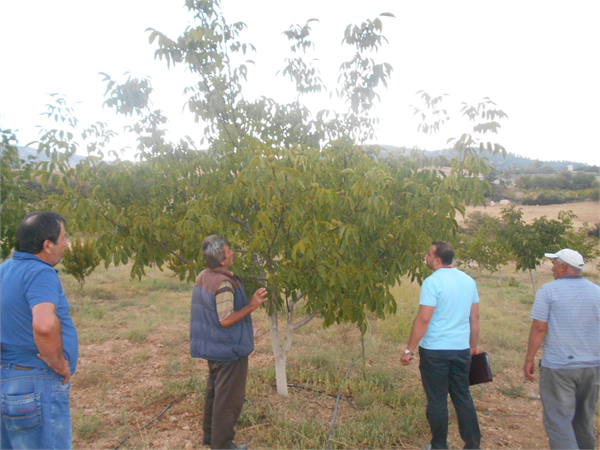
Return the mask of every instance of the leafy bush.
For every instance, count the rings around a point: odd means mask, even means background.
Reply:
[[[65,250],[62,261],[62,264],[66,273],[73,276],[79,282],[79,288],[82,289],[85,282],[85,278],[89,276],[100,263],[100,259],[96,252],[94,240],[87,238],[82,242],[78,236],[73,243]]]

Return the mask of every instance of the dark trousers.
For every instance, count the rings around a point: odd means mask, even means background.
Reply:
[[[211,449],[226,449],[235,448],[233,441],[235,434],[233,429],[241,412],[245,398],[245,394],[248,365],[248,356],[232,361],[226,362],[208,361],[209,375],[206,392],[203,421],[204,443],[211,446]]]
[[[476,410],[469,389],[470,349],[460,350],[430,350],[419,347],[421,379],[427,398],[426,416],[430,426],[432,436],[431,443],[431,449],[448,449],[447,439],[448,429],[448,393],[449,393],[457,414],[460,435],[465,443],[464,449],[479,449],[481,437]]]

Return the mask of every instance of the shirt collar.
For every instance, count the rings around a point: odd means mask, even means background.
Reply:
[[[38,257],[32,254],[24,252],[14,251],[12,255],[12,258],[16,260],[28,260],[37,261],[52,267],[50,264],[44,261]]]

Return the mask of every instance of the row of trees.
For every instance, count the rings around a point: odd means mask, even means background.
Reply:
[[[494,217],[486,213],[476,212],[469,215],[467,219],[456,249],[458,258],[466,265],[494,272],[514,260],[516,270],[529,271],[534,294],[536,290],[533,272],[542,262],[544,253],[568,247],[576,249],[587,259],[592,259],[598,256],[598,236],[588,234],[588,224],[577,230],[572,222],[575,217],[572,211],[560,212],[557,219],[549,219],[545,216],[536,218],[530,223],[524,222],[522,210],[511,205],[502,209],[501,217]]]
[[[517,178],[515,182],[517,187],[525,190],[540,189],[569,190],[581,190],[590,189],[595,187],[597,188],[599,184],[594,174],[581,172],[575,173],[568,171],[562,171],[556,175],[541,176],[539,175],[524,175]]]
[[[268,314],[275,362],[278,394],[287,395],[285,363],[296,330],[318,315],[326,326],[347,321],[366,331],[368,312],[381,317],[397,310],[389,289],[407,277],[420,282],[428,273],[422,255],[432,240],[457,241],[460,230],[455,217],[465,211],[464,205],[482,203],[490,184],[482,179],[491,169],[482,152],[504,153],[500,144],[483,142],[479,135],[497,132],[505,115],[488,98],[475,105],[463,104],[462,114],[471,120],[473,129],[450,141],[456,153],[451,159],[422,157],[416,153],[381,157],[378,148],[364,144],[374,137],[376,122],[371,112],[381,89],[390,79],[393,67],[372,57],[385,41],[382,21],[391,19],[391,13],[346,28],[342,42],[353,49],[354,57],[340,65],[339,85],[335,91],[347,105],[346,112],[322,111],[313,116],[301,102],[303,96],[324,90],[318,71],[304,60],[314,44],[309,38],[314,19],[303,25],[293,25],[283,33],[290,40],[290,56],[284,62],[283,75],[291,79],[298,95],[296,101],[284,105],[265,97],[250,101],[242,95],[249,66],[245,57],[254,47],[241,39],[244,23],[227,23],[216,0],[187,0],[194,22],[176,40],[150,28],[150,41],[157,43],[156,57],[171,65],[183,65],[197,77],[197,83],[184,89],[189,98],[186,105],[205,126],[202,136],[209,148],[200,151],[191,137],[174,144],[165,138],[166,119],[160,110],[150,108],[151,83],[132,76],[120,83],[106,74],[107,104],[118,113],[137,119],[127,130],[137,136],[137,163],[121,160],[117,151],[113,162],[105,160],[114,133],[103,123],[92,124],[78,139],[74,131],[78,124],[75,114],[62,97],[55,97],[46,114],[56,120],[56,127],[42,132],[37,148],[49,158],[36,167],[15,157],[15,136],[9,131],[2,132],[2,256],[6,258],[14,242],[14,227],[36,201],[22,183],[35,177],[44,185],[52,184],[61,193],[53,197],[57,209],[68,216],[70,227],[96,238],[96,250],[106,265],[131,263],[131,277],[141,278],[149,267],[168,267],[183,280],[192,281],[204,267],[200,244],[209,233],[223,235],[238,254],[234,270],[246,280],[249,291],[261,284],[269,290]],[[435,132],[446,119],[438,98],[422,93],[423,132]],[[67,161],[83,145],[90,155],[73,167]],[[280,341],[279,315],[286,320],[285,337]],[[445,164],[451,168],[446,173],[439,168]],[[301,320],[296,317],[299,305],[302,309]]]

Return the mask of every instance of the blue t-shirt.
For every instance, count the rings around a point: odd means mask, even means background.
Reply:
[[[544,350],[542,360],[542,366],[552,369],[574,369],[590,367],[598,367],[600,363],[600,287],[581,276],[564,276],[545,284],[538,290],[530,317],[548,324],[548,329],[544,338]]]
[[[47,364],[37,357],[38,351],[33,338],[32,317],[31,309],[39,303],[50,302],[56,306],[56,314],[61,324],[63,352],[65,359],[70,363],[71,373],[75,373],[78,355],[78,340],[76,330],[73,322],[69,315],[69,304],[64,293],[56,271],[52,266],[33,255],[15,251],[10,259],[0,265],[0,328],[1,362],[39,368],[48,368]]]
[[[472,278],[455,268],[440,268],[424,281],[420,294],[420,305],[431,306],[435,307],[433,314],[426,332],[419,344],[423,348],[431,350],[462,350],[470,348],[470,324],[469,320],[472,304],[479,302],[476,284]]]

